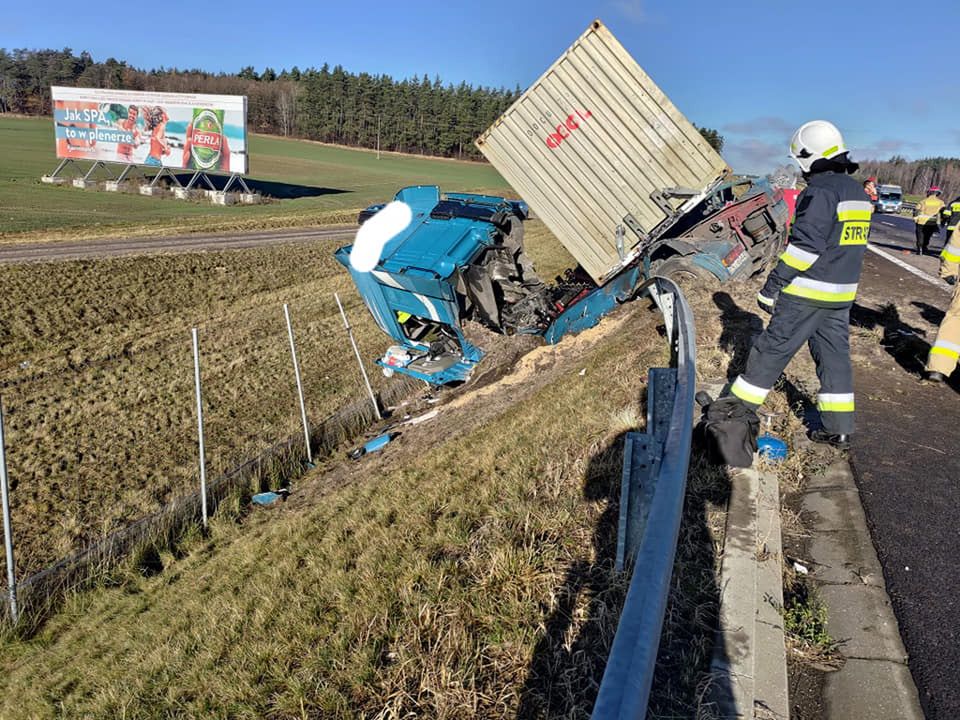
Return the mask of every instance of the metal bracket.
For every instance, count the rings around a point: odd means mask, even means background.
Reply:
[[[644,231],[642,227],[633,215],[628,212],[623,218],[623,223],[638,237],[641,242],[649,242],[649,234]]]

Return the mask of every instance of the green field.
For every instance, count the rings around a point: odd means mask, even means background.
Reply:
[[[373,152],[320,145],[316,143],[256,135],[250,137],[250,179],[260,183],[263,191],[284,198],[261,206],[214,206],[208,203],[44,185],[39,178],[57,167],[51,120],[0,117],[0,239],[26,234],[31,239],[68,236],[206,231],[304,225],[353,220],[355,211],[373,202],[390,199],[400,187],[413,184],[438,184],[442,189],[507,191],[508,186],[490,165],[384,153],[379,161]]]

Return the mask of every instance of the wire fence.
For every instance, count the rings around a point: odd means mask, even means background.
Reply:
[[[291,357],[295,320],[271,302],[205,321],[198,334],[207,451],[202,459],[210,479],[205,496],[199,490],[197,423],[191,338],[180,327],[116,347],[102,347],[99,356],[50,358],[3,382],[2,401],[6,412],[6,456],[12,503],[11,517],[17,575],[17,608],[6,599],[8,620],[19,609],[18,630],[29,633],[71,592],[101,580],[123,559],[171,545],[201,521],[204,496],[211,514],[226,497],[241,497],[289,483],[309,467],[304,424],[312,453],[324,454],[363,431],[379,417],[354,365],[334,298],[307,301],[312,319],[296,329],[298,342],[314,350],[301,355],[307,372],[302,383]],[[380,407],[394,405],[423,384],[397,380],[380,384],[373,398]],[[347,311],[358,313],[362,304],[354,298]]]

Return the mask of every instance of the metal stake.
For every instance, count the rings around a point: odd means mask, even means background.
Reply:
[[[16,625],[19,616],[17,601],[13,543],[8,490],[8,483],[5,450],[5,444],[2,399],[0,399],[0,495],[2,495],[2,507],[6,556],[7,576],[10,610],[12,622]]]
[[[288,306],[285,302],[283,308],[286,321],[291,352],[295,374],[300,407],[305,440],[305,445],[308,462],[313,464],[311,447],[309,426],[305,407],[303,390],[292,325],[289,312]]]
[[[335,298],[339,308],[342,318],[359,365],[362,376],[372,403],[377,420],[383,420],[374,394],[371,386],[360,354],[352,332],[352,329],[348,321],[342,304],[337,293],[335,293]]]
[[[197,328],[192,328],[193,351],[195,371],[195,379],[199,448],[199,465],[201,485],[202,515],[203,526],[206,530],[208,522],[206,480],[204,430],[203,418],[201,388],[199,354],[198,333]]]

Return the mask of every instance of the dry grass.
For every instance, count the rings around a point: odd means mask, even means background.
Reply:
[[[652,330],[654,316],[632,306],[633,314],[611,332],[538,353],[530,382],[517,386],[506,379],[461,406],[441,406],[441,419],[408,431],[382,454],[353,465],[330,464],[325,475],[298,486],[298,493],[283,507],[246,516],[223,513],[208,536],[153,559],[164,571],[148,579],[131,574],[120,586],[81,594],[33,640],[7,643],[2,654],[2,717],[210,717],[265,718],[332,717],[588,717],[625,590],[613,567],[622,432],[636,419],[623,409],[638,404],[645,368],[665,362],[665,347]]]
[[[377,357],[389,342],[372,323],[345,270],[332,259],[333,241],[265,249],[0,267],[0,384],[6,415],[15,538],[18,546],[18,574],[22,577],[151,512],[181,494],[195,490],[197,470],[190,327],[200,327],[209,473],[212,477],[298,430],[299,417],[281,304],[289,303],[296,333],[309,414],[315,423],[362,392],[358,373],[332,295],[341,293],[365,358]],[[531,223],[530,253],[549,270],[558,270],[567,258],[539,223]],[[375,384],[386,382],[377,372],[371,373]]]

